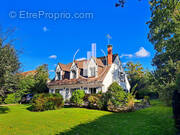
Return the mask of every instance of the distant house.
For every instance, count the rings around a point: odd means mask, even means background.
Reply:
[[[32,74],[33,77],[38,73],[37,70],[31,70],[33,71],[28,71],[19,73],[19,75],[21,75],[23,77],[31,76]],[[48,77],[47,83],[51,81],[50,80]]]
[[[20,75],[21,75],[25,77],[31,75],[35,76],[34,75],[38,72],[35,70],[31,70],[33,71],[29,71],[20,73]]]
[[[48,83],[49,93],[58,93],[62,94],[65,100],[70,98],[72,94],[72,92],[78,89],[83,89],[87,94],[91,94],[100,92],[100,91],[104,93],[107,92],[109,86],[115,81],[127,91],[131,90],[130,89],[130,85],[126,75],[119,57],[118,54],[113,54],[112,51],[112,45],[108,45],[108,55],[103,57],[91,57],[90,59],[80,60],[78,61],[76,60],[71,63],[67,64],[58,63],[55,73],[56,73],[54,80],[53,80]]]

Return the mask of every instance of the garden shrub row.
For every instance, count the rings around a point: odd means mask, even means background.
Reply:
[[[124,112],[133,111],[135,108],[135,94],[125,92],[124,90],[118,83],[114,82],[109,87],[107,92],[105,93],[91,94],[85,94],[84,90],[77,90],[72,93],[72,96],[69,101],[69,104],[73,106],[80,107],[84,107],[94,109],[105,110],[115,112]],[[42,93],[44,94],[38,94],[34,96],[31,102],[32,106],[31,105],[30,110],[34,111],[38,111],[53,110],[61,108],[64,104],[63,96],[58,93],[54,94],[48,94]],[[138,108],[141,108],[141,105],[145,105],[149,104],[149,98],[147,95],[138,106]]]
[[[124,91],[118,83],[115,82],[111,84],[106,93],[90,94],[86,94],[85,95],[84,90],[78,90],[73,93],[71,99],[70,98],[70,103],[75,106],[80,107],[82,106],[94,109],[105,110],[116,112],[125,111],[130,111],[134,110],[135,101],[135,97],[132,93],[128,93]],[[149,99],[145,100],[146,101]]]

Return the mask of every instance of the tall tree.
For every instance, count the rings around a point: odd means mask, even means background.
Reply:
[[[154,45],[154,49],[156,50],[156,53],[153,59],[153,65],[157,67],[156,68],[155,76],[158,82],[159,83],[157,83],[161,92],[162,97],[166,98],[166,101],[170,101],[170,100],[172,96],[173,88],[175,85],[177,67],[178,67],[180,59],[180,6],[180,1],[178,0],[150,0],[151,18],[152,19],[148,22],[150,30],[148,36],[150,42]]]
[[[143,78],[144,74],[143,68],[141,64],[139,63],[128,62],[128,64],[127,62],[125,69],[126,67],[126,73],[128,74],[128,78],[130,82],[131,88],[133,88],[137,83],[139,88],[140,86],[140,84],[139,83],[142,78]]]
[[[37,93],[47,92],[48,90],[47,86],[47,82],[49,78],[48,67],[45,63],[44,65],[39,66],[36,70],[37,72],[34,77],[35,78],[35,82],[34,91],[32,92]]]
[[[15,48],[14,48],[12,44],[12,40],[9,40],[10,36],[14,31],[15,30],[9,30],[5,32],[1,32],[0,37],[0,96],[4,96],[8,93],[13,92],[17,87],[17,79],[18,81],[16,74],[18,71],[20,67],[20,61],[19,63],[17,52]]]
[[[144,69],[140,63],[138,63],[128,62],[125,68],[126,70],[127,75],[128,73],[128,78],[130,82],[131,88],[131,90],[134,89],[136,94],[136,97],[139,98],[144,98],[144,96],[157,96],[155,87],[154,86],[154,77],[153,73],[147,70],[144,70]]]

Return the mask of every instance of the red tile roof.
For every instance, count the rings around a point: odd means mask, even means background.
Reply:
[[[24,76],[33,75],[34,75],[38,72],[35,70],[31,71],[29,71],[20,73],[20,75]]]
[[[105,56],[103,57],[99,57],[95,59],[98,66],[98,77],[92,77],[86,78],[80,75],[79,74],[79,78],[75,79],[71,79],[55,80],[57,81],[53,80],[52,81],[48,83],[48,86],[60,85],[66,85],[77,84],[90,83],[101,82],[103,81],[111,66],[112,65],[106,65],[107,62],[104,63],[103,61],[106,61],[107,55],[105,58]],[[60,67],[63,71],[67,71],[70,72],[70,69],[72,65],[72,63],[65,64],[59,63],[58,63]],[[75,61],[75,62],[78,67],[78,68],[83,69],[83,63],[88,60],[82,60],[78,61]],[[116,57],[119,54],[114,54],[113,57],[113,61],[114,61]]]
[[[111,66],[106,66],[102,69],[101,70],[101,74],[97,75],[99,76],[97,77],[86,78],[81,76],[77,79],[69,79],[69,80],[67,79],[62,80],[50,81],[52,82],[48,83],[48,86],[61,85],[68,85],[77,84],[92,83],[101,82],[103,81]]]

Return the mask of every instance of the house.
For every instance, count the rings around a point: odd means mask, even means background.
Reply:
[[[71,63],[66,64],[58,63],[55,73],[56,74],[54,79],[48,83],[49,93],[61,93],[65,100],[70,98],[72,94],[72,92],[78,89],[83,89],[87,94],[91,94],[100,92],[100,91],[104,93],[107,92],[108,88],[114,81],[119,82],[117,83],[125,89],[123,90],[129,91],[130,89],[130,85],[124,70],[118,54],[113,54],[112,49],[112,45],[108,45],[108,54],[107,56],[99,57],[90,57],[89,59],[81,60],[76,60]]]
[[[29,71],[20,73],[20,75],[22,75],[24,77],[30,76],[30,75],[34,76],[37,72],[36,70],[31,70],[33,71]]]

